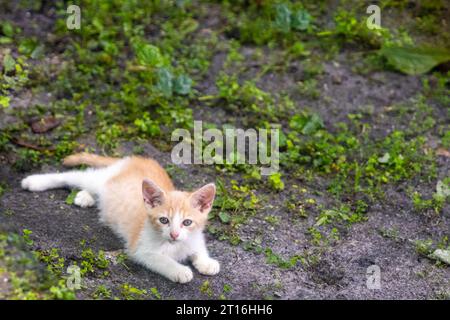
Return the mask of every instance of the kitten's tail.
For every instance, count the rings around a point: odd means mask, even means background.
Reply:
[[[64,166],[75,166],[83,164],[87,165],[91,167],[106,167],[111,165],[115,163],[121,159],[119,158],[107,157],[90,154],[85,152],[81,153],[74,154],[64,158],[63,163]]]

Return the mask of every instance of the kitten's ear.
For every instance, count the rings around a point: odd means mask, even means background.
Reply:
[[[216,191],[216,189],[215,184],[211,183],[202,187],[196,191],[192,193],[191,198],[191,203],[193,207],[199,210],[204,213],[209,213],[210,209],[211,210],[215,195]]]
[[[151,208],[154,208],[163,204],[165,194],[163,190],[152,181],[148,179],[144,179],[142,185],[142,190],[144,202]]]

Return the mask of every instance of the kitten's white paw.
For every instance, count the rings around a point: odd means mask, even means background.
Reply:
[[[74,204],[83,208],[90,207],[94,205],[95,205],[95,200],[91,195],[90,193],[85,190],[82,190],[78,192],[74,200]]]
[[[193,274],[192,270],[188,267],[184,266],[181,266],[177,268],[170,277],[171,280],[175,282],[181,283],[185,283],[190,282],[193,278]]]
[[[210,258],[199,258],[193,261],[194,268],[195,267],[201,274],[208,275],[214,275],[220,272],[220,265],[218,261],[214,259]]]
[[[49,180],[45,175],[41,175],[37,174],[39,175],[33,175],[29,176],[21,181],[21,185],[23,189],[31,191],[44,191],[48,189],[49,187]]]

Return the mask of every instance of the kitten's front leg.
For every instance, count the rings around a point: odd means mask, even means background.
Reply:
[[[208,275],[214,275],[220,272],[220,265],[218,261],[212,258],[207,255],[196,254],[192,256],[192,262],[194,266],[201,274]]]
[[[210,257],[209,256],[203,237],[196,243],[195,253],[190,257],[193,265],[201,274],[208,275],[214,275],[220,272],[220,265],[218,261]]]
[[[135,260],[154,272],[158,273],[163,276],[174,282],[182,283],[186,283],[192,280],[193,276],[192,270],[190,268],[179,263],[173,259],[165,255],[153,253],[140,254],[138,250],[134,256]]]

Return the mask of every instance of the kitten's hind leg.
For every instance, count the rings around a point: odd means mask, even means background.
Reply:
[[[83,208],[90,207],[95,205],[95,200],[93,196],[87,191],[86,190],[82,190],[78,192],[74,200],[74,204]]]
[[[98,195],[101,191],[106,181],[119,172],[126,161],[121,160],[116,163],[108,167],[97,169],[77,170],[60,173],[37,174],[29,176],[22,180],[21,185],[23,189],[34,191],[44,191],[50,189],[69,187],[76,188],[87,191],[91,195]]]
[[[37,174],[35,175],[31,175],[22,180],[21,183],[22,188],[31,191],[44,191],[49,189],[58,188],[63,186],[62,182],[59,176],[61,174]]]
[[[38,174],[29,176],[21,181],[21,185],[23,189],[34,191],[44,191],[49,189],[53,189],[67,187],[72,187],[86,190],[95,195],[105,180],[106,176],[99,170],[88,170],[82,171],[71,171],[60,173]]]

